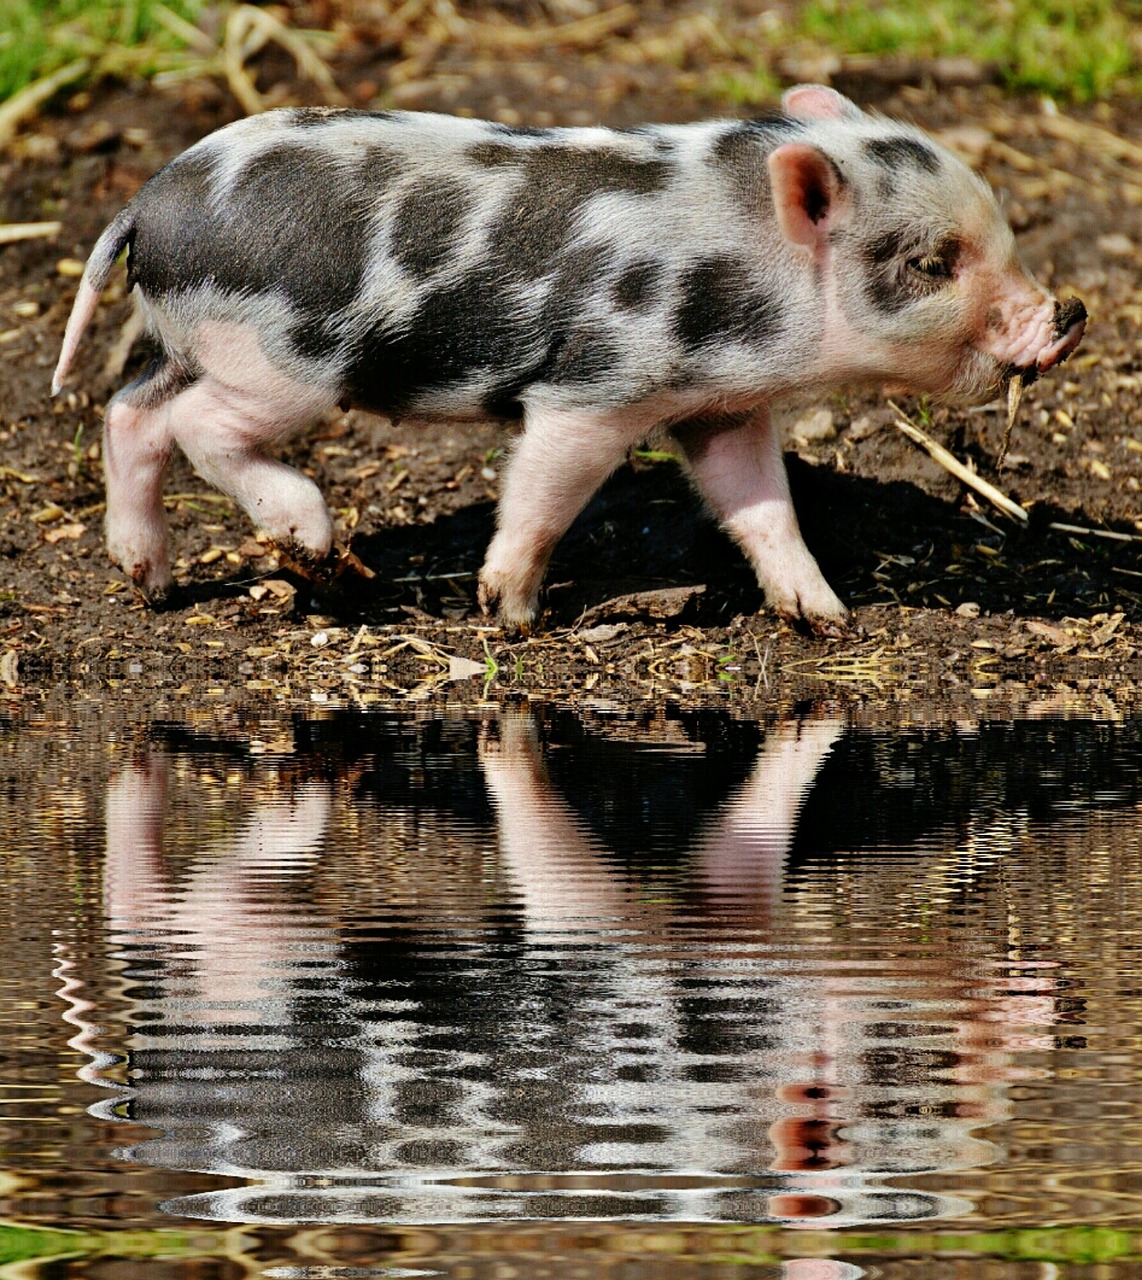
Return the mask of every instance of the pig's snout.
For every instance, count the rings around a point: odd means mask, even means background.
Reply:
[[[1084,303],[1079,298],[1072,298],[1064,302],[1056,301],[1053,320],[1053,341],[1039,354],[1034,366],[1042,372],[1065,360],[1079,344],[1085,331],[1087,312]]]
[[[1054,299],[1053,312],[1041,307],[1037,317],[1020,335],[1019,352],[1008,354],[1003,383],[1017,376],[1025,386],[1035,382],[1039,375],[1062,362],[1075,350],[1084,335],[1087,316],[1085,305],[1076,297],[1063,302]]]

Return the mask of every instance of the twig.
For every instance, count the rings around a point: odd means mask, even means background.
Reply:
[[[1142,536],[1115,531],[1098,529],[1057,522],[1051,522],[1047,527],[1053,530],[1073,535],[1098,537],[1111,540],[1129,542],[1142,542]]]
[[[234,6],[228,15],[219,54],[222,72],[232,92],[248,115],[255,115],[265,110],[267,104],[255,86],[254,77],[247,69],[246,63],[270,42],[276,43],[293,58],[299,72],[319,86],[327,103],[343,104],[346,100],[337,87],[331,69],[310,46],[305,35],[288,27],[267,11],[248,4]]]
[[[7,244],[30,239],[55,237],[62,228],[62,223],[58,221],[44,221],[40,222],[0,224],[0,244]]]
[[[1086,148],[1102,152],[1137,165],[1142,165],[1142,147],[1117,133],[1097,125],[1079,121],[1063,115],[1047,116],[1036,117],[1035,124],[1040,132],[1069,141],[1075,142]]]
[[[888,401],[896,416],[895,424],[900,431],[926,450],[933,459],[963,483],[984,497],[1005,514],[1023,524],[1027,524],[1029,517],[1025,510],[997,488],[968,469],[945,448],[912,422],[894,402]]]
[[[24,120],[34,115],[42,105],[55,95],[60,89],[84,76],[91,67],[90,59],[80,58],[39,79],[14,95],[0,107],[0,147],[6,146]]]
[[[464,41],[476,48],[521,50],[563,45],[591,46],[618,30],[633,23],[638,18],[638,8],[634,4],[626,3],[609,10],[567,23],[535,27],[524,27],[513,25],[496,26],[491,24],[472,22],[465,23]]]
[[[135,344],[142,336],[146,327],[145,314],[137,300],[131,314],[124,323],[118,336],[109,350],[104,367],[104,374],[109,380],[117,381],[122,374]]]

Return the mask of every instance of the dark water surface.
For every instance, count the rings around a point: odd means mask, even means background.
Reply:
[[[548,1277],[1112,1277],[1142,1276],[1142,722],[1057,719],[941,722],[875,730],[819,710],[763,725],[717,713],[490,710],[462,715],[341,714],[247,724],[241,732],[154,722],[114,729],[94,715],[27,716],[0,723],[0,922],[0,1278],[342,1276]]]

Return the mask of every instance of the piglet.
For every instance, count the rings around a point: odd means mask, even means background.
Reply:
[[[120,251],[156,345],[152,364],[109,403],[104,438],[109,552],[149,601],[161,601],[173,586],[161,487],[176,442],[205,480],[229,495],[292,557],[319,570],[334,557],[332,520],[316,484],[269,455],[267,447],[342,405],[422,418],[522,418],[479,584],[480,605],[514,627],[531,623],[551,551],[597,488],[640,441],[668,431],[680,447],[695,484],[749,558],[773,609],[822,633],[843,627],[846,613],[800,536],[770,406],[785,399],[889,382],[969,404],[994,398],[1014,375],[1027,379],[1061,361],[1082,339],[1085,308],[1058,302],[1019,265],[1012,236],[987,185],[919,129],[870,115],[827,87],[801,86],[784,94],[781,112],[763,118],[629,129],[529,129],[430,114],[287,108],[237,122],[204,139],[155,175],[97,240],[81,282],[52,386],[58,392]]]

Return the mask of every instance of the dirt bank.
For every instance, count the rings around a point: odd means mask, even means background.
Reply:
[[[595,693],[663,689],[686,696],[810,679],[840,688],[900,681],[926,687],[1097,677],[1124,681],[1142,643],[1142,284],[1142,111],[1133,99],[1065,113],[1001,95],[982,75],[956,87],[939,68],[861,67],[836,72],[838,87],[889,113],[910,116],[968,155],[1003,196],[1028,266],[1049,286],[1082,295],[1093,318],[1078,356],[1027,392],[1003,472],[995,473],[1003,413],[904,406],[937,438],[1030,511],[1022,529],[976,499],[897,430],[881,399],[833,397],[791,415],[788,463],[807,540],[835,588],[855,609],[857,636],[829,642],[796,633],[766,611],[741,555],[706,518],[673,461],[639,456],[601,492],[561,545],[550,572],[542,633],[514,643],[475,612],[474,579],[490,534],[506,430],[495,425],[398,424],[354,412],[331,420],[285,455],[317,478],[355,552],[376,576],[333,598],[319,598],[257,541],[245,519],[177,460],[167,486],[181,595],[164,613],[146,610],[106,560],[102,545],[101,407],[141,358],[123,339],[132,308],[120,285],[110,291],[84,344],[76,389],[53,403],[47,389],[81,262],[102,226],[164,160],[239,111],[223,86],[198,79],[170,89],[111,86],[71,99],[28,127],[0,159],[0,222],[61,221],[59,235],[0,246],[0,488],[0,684],[15,695],[30,682],[146,672],[176,683],[192,674],[271,691],[293,672],[353,698],[476,671],[521,689]],[[490,114],[511,122],[621,123],[750,113],[724,98],[701,46],[678,57],[631,59],[666,19],[649,15],[584,46],[439,49],[417,80],[398,45],[360,34],[344,43],[334,70],[348,100]],[[268,57],[258,83],[270,98],[318,99]]]

